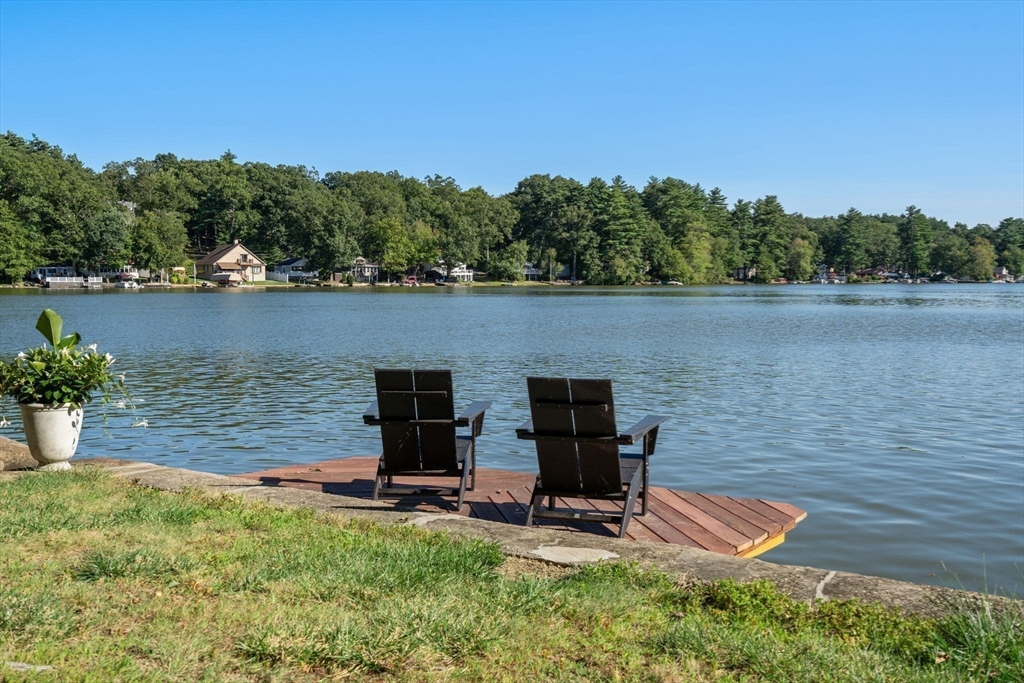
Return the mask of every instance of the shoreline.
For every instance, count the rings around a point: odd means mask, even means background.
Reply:
[[[206,290],[221,291],[286,290],[366,290],[395,289],[419,291],[513,288],[542,289],[546,288],[595,290],[600,289],[625,290],[638,288],[676,290],[713,287],[754,287],[819,286],[823,287],[893,285],[910,286],[959,285],[1022,285],[1024,281],[1013,282],[1001,281],[973,282],[886,282],[882,281],[822,284],[815,282],[777,282],[761,283],[734,281],[725,283],[688,284],[637,283],[629,285],[604,285],[572,284],[565,282],[521,282],[515,283],[481,282],[450,284],[442,286],[426,285],[411,287],[395,283],[318,284],[314,285],[278,283],[245,285],[234,287],[206,286],[199,284],[144,284],[138,289],[163,290]],[[89,291],[113,291],[117,289],[112,283],[105,283],[99,288],[78,287],[52,288],[30,285],[0,284],[0,290],[23,291],[35,290],[68,292]]]

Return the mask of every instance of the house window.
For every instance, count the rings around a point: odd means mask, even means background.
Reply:
[[[262,267],[260,266],[253,266],[252,269],[253,274],[257,274],[262,272]]]
[[[247,263],[248,261],[248,255],[246,254],[241,254],[239,260],[243,263]]]

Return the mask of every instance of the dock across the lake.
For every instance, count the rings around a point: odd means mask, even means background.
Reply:
[[[808,514],[788,503],[651,487],[648,514],[644,516],[635,513],[627,531],[628,539],[675,544],[730,555],[752,557],[781,544],[787,533]],[[527,473],[481,468],[477,469],[475,490],[466,493],[466,504],[460,513],[455,513],[455,498],[426,495],[386,499],[395,506],[429,512],[447,512],[491,521],[520,525],[524,523],[535,476]],[[242,475],[272,485],[319,491],[357,498],[371,499],[378,459],[374,457],[353,457],[307,465],[296,465]],[[616,525],[591,522],[568,522],[537,519],[540,526],[611,536],[616,536]],[[558,504],[582,512],[621,509],[621,505],[612,501],[588,501],[580,499],[561,499]],[[410,486],[450,486],[452,481],[417,477],[408,479]],[[396,482],[406,481],[396,476]]]

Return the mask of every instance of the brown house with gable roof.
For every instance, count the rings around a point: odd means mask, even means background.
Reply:
[[[208,255],[196,262],[196,274],[198,278],[236,284],[243,282],[252,282],[265,281],[266,277],[265,268],[265,263],[236,239],[234,242],[226,245],[219,246]]]

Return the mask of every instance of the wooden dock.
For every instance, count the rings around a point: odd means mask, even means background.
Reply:
[[[648,516],[640,516],[639,504],[628,529],[627,539],[676,544],[734,556],[752,557],[781,544],[789,530],[806,517],[806,512],[790,504],[759,499],[735,497],[651,487]],[[257,479],[268,485],[291,487],[366,499],[371,499],[377,464],[377,457],[354,457],[306,465],[294,465],[240,476]],[[460,514],[490,521],[520,525],[524,523],[535,476],[527,473],[493,469],[478,468],[475,490],[466,494],[466,504]],[[404,496],[385,500],[399,507],[456,514],[454,497],[426,496]],[[617,525],[592,522],[564,523],[560,520],[537,520],[543,527],[616,536]],[[622,509],[615,501],[560,500],[559,505],[582,511]],[[395,478],[412,486],[451,486],[452,479],[436,480],[421,477]]]

